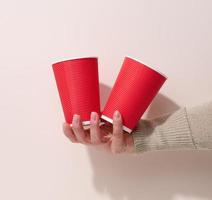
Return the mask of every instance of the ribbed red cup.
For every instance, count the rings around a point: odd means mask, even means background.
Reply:
[[[79,58],[68,60],[63,61],[55,63],[52,66],[61,102],[64,115],[66,122],[72,126],[72,119],[74,114],[77,114],[81,116],[82,124],[85,125],[90,125],[90,115],[92,111],[97,112],[100,116],[100,104],[99,87],[98,64],[98,59],[95,57],[89,57],[87,58]]]
[[[143,64],[138,61],[128,57],[125,58],[119,73],[105,106],[101,116],[101,119],[105,120],[113,124],[113,114],[115,110],[119,110],[122,116],[123,124],[123,130],[129,133],[131,133],[144,113],[159,90],[166,80],[167,78],[166,76],[147,66]]]

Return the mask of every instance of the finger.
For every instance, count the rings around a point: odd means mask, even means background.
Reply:
[[[69,124],[65,122],[63,124],[63,131],[66,136],[72,141],[70,142],[77,143],[78,142],[75,135],[74,134],[74,133],[71,128]]]
[[[91,122],[90,127],[90,135],[91,143],[94,144],[100,144],[101,142],[100,128],[99,125],[99,118],[98,113],[94,112],[91,112],[90,121]]]
[[[120,115],[119,111],[115,111],[113,117],[113,136],[111,145],[111,149],[112,153],[121,153],[123,151],[124,143],[123,129],[122,125],[122,121],[121,114]]]
[[[112,135],[113,137],[112,131],[113,133],[113,127],[111,123],[109,124],[105,125],[107,124],[105,124],[101,126],[100,125],[101,135],[101,142],[105,143],[106,142],[110,140],[111,142],[112,140]]]
[[[80,117],[80,115],[74,114],[72,122],[72,128],[74,133],[76,137],[79,142],[84,144],[85,142],[86,144],[86,139],[85,134],[82,123]]]

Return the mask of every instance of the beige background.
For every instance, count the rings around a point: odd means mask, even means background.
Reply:
[[[99,56],[99,73],[101,85],[101,97],[103,106],[118,73],[122,62],[125,55],[132,56],[161,71],[167,75],[169,79],[151,105],[144,117],[152,117],[175,110],[182,106],[194,106],[212,99],[212,62],[211,58],[212,46],[212,1],[208,0],[139,0],[111,0],[103,1],[99,0],[83,1],[62,0],[58,1],[0,0],[0,90],[1,94],[0,107],[0,200],[68,200],[72,199],[89,200],[156,200],[207,200],[212,199],[212,152],[169,152],[149,153],[138,156],[112,156],[78,145],[71,144],[63,135],[62,128],[63,116],[51,66],[53,62],[73,57],[88,56]]]

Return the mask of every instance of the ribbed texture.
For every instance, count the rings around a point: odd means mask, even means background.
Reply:
[[[133,132],[134,146],[136,153],[155,150],[163,150],[186,149],[194,149],[196,148],[194,144],[188,119],[187,117],[186,108],[182,108],[172,113],[166,114],[162,116],[153,119],[147,120],[140,120],[136,128]]]
[[[204,104],[193,107],[187,109],[187,114],[190,127],[192,131],[192,137],[194,141],[194,143],[197,149],[212,149],[212,101],[210,102],[205,102]]]

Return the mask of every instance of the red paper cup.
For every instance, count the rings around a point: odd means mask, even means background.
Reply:
[[[77,114],[81,116],[82,124],[85,125],[90,125],[90,115],[92,111],[97,112],[100,116],[100,103],[99,88],[98,65],[98,59],[95,57],[89,57],[87,58],[79,58],[58,62],[53,64],[52,66],[61,102],[64,115],[66,122],[72,126],[72,119],[74,114]]]
[[[101,116],[100,118],[113,124],[113,114],[117,109],[121,113],[123,122],[123,130],[130,134],[137,124],[139,120],[152,101],[167,78],[166,76],[151,68],[143,64],[138,61],[128,57],[125,57],[124,61],[114,85],[112,89]]]

